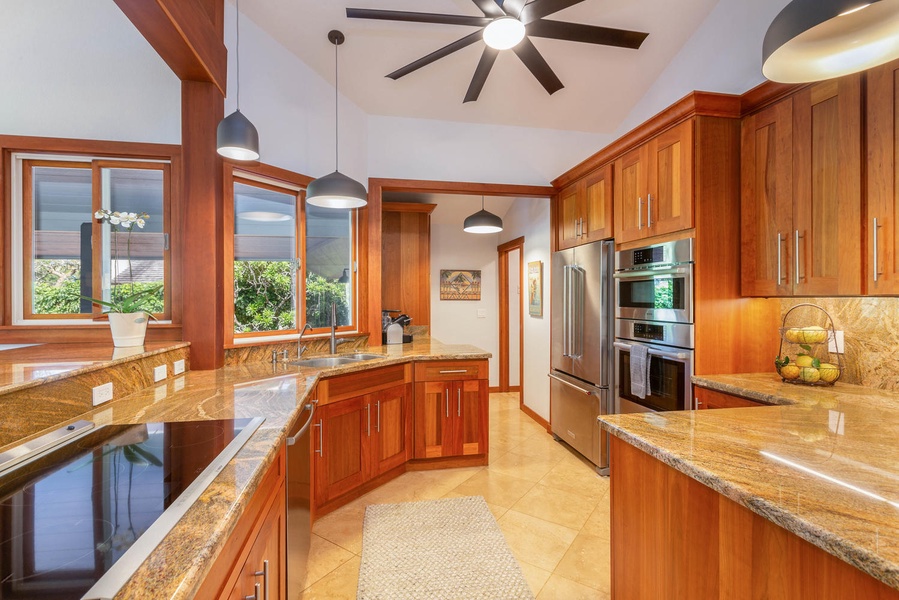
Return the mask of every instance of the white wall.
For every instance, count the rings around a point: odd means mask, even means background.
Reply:
[[[369,172],[372,177],[544,185],[612,141],[612,136],[588,133],[517,127],[378,116],[368,116]]]
[[[180,144],[180,82],[112,0],[44,0],[25,2],[21,0],[0,0],[0,79],[4,88],[0,98],[0,134],[168,143]]]
[[[789,0],[719,0],[717,5],[620,125],[614,135],[615,140],[694,90],[741,94],[766,80],[761,71],[762,40],[771,22]]]
[[[522,383],[524,387],[524,404],[545,419],[549,421],[549,381],[547,376],[550,366],[550,291],[551,287],[550,214],[549,199],[516,199],[504,217],[504,227],[499,244],[521,236],[525,237],[523,259],[525,264],[542,260],[544,272],[543,290],[544,312],[542,317],[533,317],[528,314],[526,294],[522,294],[522,309],[524,316],[524,366],[522,376]]]

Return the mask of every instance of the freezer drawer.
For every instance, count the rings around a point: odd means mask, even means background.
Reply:
[[[601,429],[597,419],[601,414],[607,414],[608,410],[609,390],[590,385],[562,373],[555,372],[550,374],[551,407],[550,414],[551,429],[554,435],[572,447],[597,466],[599,472],[606,475],[608,467],[608,446],[607,433]]]

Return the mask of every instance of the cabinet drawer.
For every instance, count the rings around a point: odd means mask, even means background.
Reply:
[[[766,404],[714,390],[698,387],[694,387],[694,393],[697,403],[697,409],[701,410],[706,409],[737,408],[766,406]]]
[[[405,363],[386,367],[369,369],[350,374],[325,379],[319,382],[316,392],[321,406],[329,403],[386,389],[412,381],[411,364]]]
[[[415,363],[415,382],[434,381],[450,381],[488,378],[488,364],[486,360],[464,360],[460,361],[420,362]]]

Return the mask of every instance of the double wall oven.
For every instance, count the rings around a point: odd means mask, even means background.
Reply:
[[[684,239],[641,248],[619,251],[616,255],[614,280],[616,293],[615,334],[616,412],[625,413],[692,409],[691,377],[693,373],[694,330],[693,319],[693,239]],[[641,396],[633,392],[631,382],[631,356],[635,346],[645,346],[649,365],[645,393]]]

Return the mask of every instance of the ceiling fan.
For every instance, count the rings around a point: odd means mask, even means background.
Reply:
[[[579,3],[583,0],[472,0],[485,16],[481,17],[373,9],[347,8],[347,17],[352,18],[473,26],[480,29],[387,75],[391,79],[398,79],[456,51],[483,39],[487,44],[479,61],[463,102],[477,101],[488,75],[500,51],[511,48],[550,95],[565,87],[527,36],[533,36],[634,49],[638,49],[648,34],[640,32],[549,20],[542,18]]]

